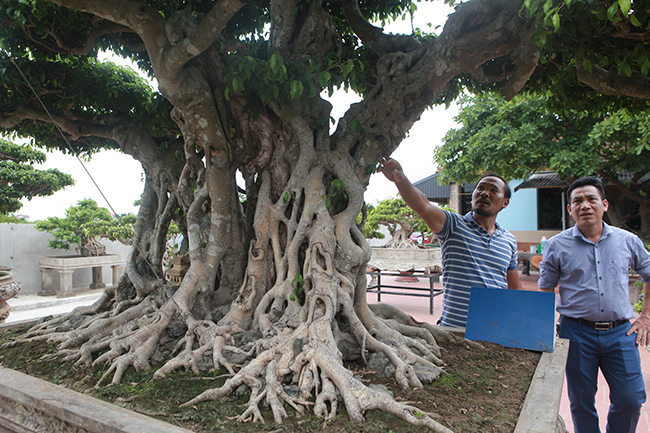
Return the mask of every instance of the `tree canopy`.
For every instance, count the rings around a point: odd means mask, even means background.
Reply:
[[[644,46],[637,48],[650,19],[642,3],[620,1],[595,4],[586,0],[470,0],[459,4],[438,35],[418,29],[406,35],[388,34],[372,23],[418,12],[412,1],[241,0],[4,0],[0,13],[0,129],[33,139],[33,144],[89,155],[104,147],[118,148],[141,162],[146,176],[143,196],[124,275],[95,305],[83,310],[83,326],[66,316],[40,325],[26,337],[62,341],[61,351],[85,364],[111,364],[101,381],[119,382],[127,368],[156,368],[156,379],[179,369],[227,369],[232,376],[220,387],[208,390],[186,404],[217,399],[245,385],[252,394],[239,420],[263,420],[259,405],[265,400],[278,424],[288,417],[284,402],[300,413],[307,409],[328,420],[335,416],[340,395],[352,420],[361,423],[366,410],[379,409],[438,431],[449,431],[433,418],[362,384],[344,365],[344,361],[367,362],[367,354],[384,357],[393,368],[386,371],[405,389],[440,375],[441,355],[437,341],[453,344],[454,337],[428,325],[418,325],[389,307],[372,307],[366,304],[366,267],[371,251],[363,237],[364,191],[379,161],[392,153],[428,106],[451,101],[463,90],[496,89],[511,99],[526,86],[552,90],[568,101],[598,92],[621,95],[626,88],[618,82],[604,89],[600,73],[643,87],[647,74]],[[161,274],[167,231],[174,221],[186,240],[180,250],[190,258],[190,266],[180,287],[167,288]],[[152,91],[134,72],[96,61],[97,51],[106,49],[130,58],[159,83],[159,92]],[[330,132],[331,104],[320,95],[341,87],[362,94]],[[284,381],[296,382],[301,390],[296,398],[284,392]],[[636,98],[625,101],[629,109],[641,105]],[[177,341],[174,353],[163,342]],[[243,189],[237,185],[237,173],[245,179]]]
[[[646,112],[611,106],[609,110],[591,110],[578,104],[555,111],[557,101],[553,97],[524,92],[507,102],[501,95],[486,93],[464,99],[457,120],[461,127],[449,131],[442,146],[436,150],[435,161],[444,168],[440,176],[443,181],[472,182],[486,171],[496,171],[507,179],[526,179],[531,173],[547,170],[556,171],[559,177],[569,182],[577,178],[595,174],[601,176],[605,184],[611,184],[617,192],[608,198],[611,204],[608,214],[614,224],[634,231],[646,241],[650,240],[650,151],[650,121]],[[632,214],[638,215],[640,225],[628,226],[624,220],[624,206],[627,199],[637,204]],[[601,101],[602,107],[607,108],[605,102]]]
[[[57,191],[75,183],[72,177],[56,169],[40,170],[35,169],[32,164],[45,162],[45,154],[27,145],[18,145],[0,138],[0,214],[6,214],[18,211],[22,205],[20,200],[24,198],[30,199],[37,196],[49,196]]]

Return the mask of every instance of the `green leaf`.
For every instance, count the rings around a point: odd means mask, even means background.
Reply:
[[[323,71],[319,76],[319,82],[321,86],[322,87],[326,87],[329,82],[331,78],[331,74],[327,71]]]
[[[632,70],[630,64],[626,61],[622,61],[619,65],[619,72],[629,77],[632,75]]]
[[[641,73],[646,76],[647,76],[650,71],[650,60],[646,59],[641,68]]]
[[[590,60],[585,58],[584,60],[583,58],[582,65],[583,69],[589,72],[591,72],[592,68],[592,64],[591,64]]]
[[[284,196],[283,197],[284,202],[286,203],[288,201],[289,197],[289,192],[285,192]]]
[[[293,302],[295,302],[296,298],[294,294],[292,294],[294,293],[290,294],[290,300]]]
[[[607,10],[607,17],[608,17],[610,21],[614,21],[614,18],[619,9],[619,5],[618,2],[614,2]]]
[[[566,3],[567,7],[570,7],[571,5],[572,0],[565,0],[565,5]]]
[[[270,63],[270,67],[273,72],[274,70],[275,72],[278,61],[278,54],[274,54],[271,56]]]
[[[553,16],[552,21],[554,28],[556,32],[559,31],[560,25],[560,17],[558,13],[555,13]]]
[[[634,13],[631,15],[630,16],[630,22],[636,27],[641,27],[641,23],[636,17]]]
[[[620,8],[623,15],[627,15],[630,9],[631,5],[631,0],[618,0],[618,4]]]
[[[303,85],[300,81],[295,80],[291,82],[290,89],[290,95],[292,99],[295,99],[301,96],[304,90]]]

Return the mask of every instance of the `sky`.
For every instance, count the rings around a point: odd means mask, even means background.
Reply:
[[[58,152],[48,152],[46,163],[36,167],[41,169],[56,168],[72,176],[76,184],[48,197],[36,197],[30,201],[23,199],[23,206],[16,214],[27,216],[29,221],[35,221],[53,217],[64,217],[66,209],[77,204],[79,200],[90,198],[94,200],[101,206],[120,214],[131,213],[137,214],[138,209],[133,203],[140,198],[144,185],[144,179],[141,165],[131,157],[116,151],[101,151],[88,162],[84,161],[82,165],[76,157],[62,154]],[[436,169],[433,163],[433,153],[435,148],[442,144],[442,139],[449,129],[457,127],[453,119],[458,111],[456,105],[452,104],[448,110],[442,105],[426,111],[411,129],[408,137],[404,139],[392,157],[400,162],[407,177],[414,183],[435,173]],[[428,31],[429,23],[435,26],[443,24],[451,8],[439,0],[420,4],[415,15],[414,26]],[[397,188],[380,173],[372,176],[365,195],[366,202],[372,204],[397,195]],[[357,102],[359,98],[356,94],[339,91],[329,99],[333,106],[332,117],[339,119],[353,102]],[[410,20],[400,21],[385,26],[386,31],[397,33],[412,33]],[[114,62],[118,63],[118,58],[111,58]],[[99,190],[95,186],[92,179],[98,185]]]

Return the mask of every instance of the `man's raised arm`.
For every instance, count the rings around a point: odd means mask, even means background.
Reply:
[[[399,163],[395,160],[389,158],[382,161],[382,173],[391,181],[396,185],[405,203],[420,216],[434,233],[439,233],[442,229],[446,220],[446,214],[438,207],[429,202],[425,195],[421,191],[414,187],[406,177]]]

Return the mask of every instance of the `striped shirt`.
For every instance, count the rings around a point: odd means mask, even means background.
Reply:
[[[462,327],[466,326],[468,308],[471,287],[482,287],[507,289],[507,271],[517,269],[517,245],[515,237],[495,222],[496,228],[492,235],[474,221],[471,211],[464,216],[451,212],[445,211],[447,217],[441,232],[436,234],[441,244],[444,295],[441,325],[445,326]]]

